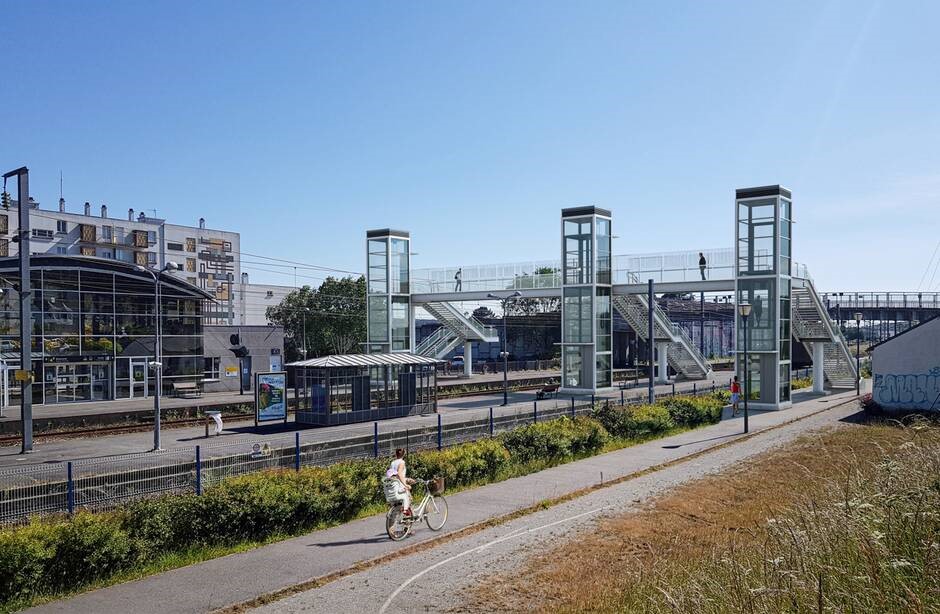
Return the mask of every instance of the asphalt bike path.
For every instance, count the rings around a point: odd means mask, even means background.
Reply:
[[[384,527],[384,513],[262,547],[151,576],[147,578],[97,590],[29,610],[36,612],[77,612],[161,614],[207,612],[246,602],[329,576],[340,576],[355,566],[441,539],[452,539],[456,533],[475,529],[502,516],[507,516],[600,483],[616,480],[717,447],[743,437],[741,416],[712,425],[520,477],[447,496],[449,516],[444,530],[436,534],[419,525],[412,537],[396,544],[387,538]],[[824,396],[795,392],[793,408],[784,411],[752,413],[749,423],[753,434],[848,403],[855,407],[854,391]]]

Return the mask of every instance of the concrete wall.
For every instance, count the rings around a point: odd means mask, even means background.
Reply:
[[[935,318],[876,347],[872,356],[873,384],[873,400],[886,409],[911,410],[940,410],[940,318]]]
[[[252,382],[254,373],[272,371],[272,363],[279,364],[283,370],[284,358],[283,354],[284,342],[284,333],[282,327],[270,326],[204,326],[204,350],[206,358],[219,357],[219,376],[216,381],[206,381],[203,386],[206,392],[239,391],[239,380],[237,376],[226,376],[226,368],[234,369],[236,374],[240,362],[231,351],[230,335],[238,333],[242,344],[247,348],[252,360]]]

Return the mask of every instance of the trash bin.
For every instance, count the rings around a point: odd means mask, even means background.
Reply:
[[[206,437],[209,437],[209,428],[211,423],[214,423],[214,432],[213,434],[217,436],[221,434],[223,429],[223,423],[220,411],[208,411],[206,414],[205,427],[206,425]]]

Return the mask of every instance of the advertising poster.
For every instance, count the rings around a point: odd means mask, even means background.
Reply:
[[[256,423],[280,420],[287,422],[287,376],[286,372],[270,372],[266,373],[256,373],[255,384]]]

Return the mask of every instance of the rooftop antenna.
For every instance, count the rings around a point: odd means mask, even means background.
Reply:
[[[61,168],[60,170],[60,199],[64,198],[63,197],[63,174]]]

